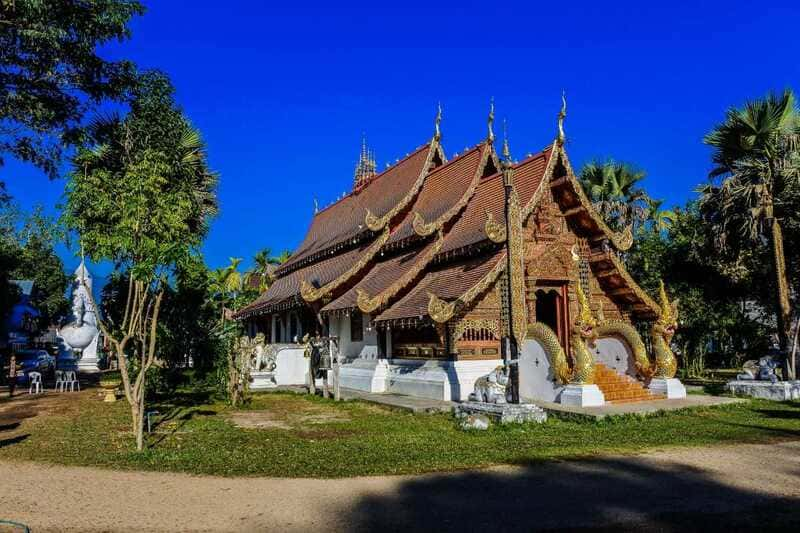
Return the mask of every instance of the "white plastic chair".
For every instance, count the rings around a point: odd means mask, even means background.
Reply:
[[[66,382],[65,371],[61,370],[55,370],[55,390],[61,392],[65,392],[66,388]]]
[[[31,372],[28,374],[29,384],[29,394],[37,394],[42,393],[42,378],[41,373],[37,372]]]
[[[80,384],[76,376],[76,371],[67,371],[65,379],[65,385],[69,387],[69,390],[74,392],[76,385],[79,392],[80,390]]]

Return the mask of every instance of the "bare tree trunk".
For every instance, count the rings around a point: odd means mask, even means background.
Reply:
[[[782,365],[784,379],[794,379],[794,368],[790,368],[788,351],[790,319],[791,312],[790,308],[788,282],[786,270],[782,231],[779,222],[769,212],[771,223],[771,233],[774,265],[776,278],[777,297],[776,306],[776,321],[778,333],[779,345],[783,360]]]
[[[135,429],[137,451],[142,451],[144,446],[144,432],[145,404],[144,400],[145,396],[145,389],[144,385],[145,381],[143,381],[142,386],[139,392],[139,404],[137,416],[135,419],[136,428]]]

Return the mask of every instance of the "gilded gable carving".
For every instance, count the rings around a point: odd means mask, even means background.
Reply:
[[[547,247],[543,253],[532,261],[528,268],[530,272],[530,276],[538,280],[552,280],[577,279],[576,265],[568,248],[564,244],[556,243]]]

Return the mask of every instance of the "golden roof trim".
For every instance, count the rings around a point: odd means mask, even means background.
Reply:
[[[493,242],[498,244],[505,242],[507,235],[506,228],[504,222],[495,221],[493,214],[486,209],[486,220],[484,226],[484,231],[489,239]]]
[[[496,265],[479,281],[459,297],[450,302],[443,300],[433,293],[429,291],[428,313],[435,322],[442,323],[446,322],[465,307],[471,303],[482,293],[492,285],[506,268],[505,254],[504,252],[498,260]]]
[[[621,260],[612,252],[608,252],[607,255],[609,259],[617,270],[625,282],[633,291],[638,298],[658,316],[661,311],[661,306],[654,301],[637,283],[628,272]]]
[[[586,195],[571,166],[564,147],[557,143],[553,143],[558,151],[558,155],[562,156],[562,162],[566,170],[566,177],[581,205],[599,228],[609,239],[615,248],[623,252],[629,250],[633,243],[632,229],[629,227],[618,233],[613,231],[605,222],[600,215],[594,208],[593,204]]]
[[[441,249],[444,241],[444,237],[440,229],[437,236],[436,240],[426,252],[415,262],[413,266],[402,275],[386,289],[373,297],[360,288],[356,288],[358,308],[364,313],[371,314],[383,306],[416,278]]]
[[[383,232],[369,247],[356,263],[352,266],[344,273],[334,280],[321,287],[316,288],[305,280],[302,280],[300,284],[300,290],[303,300],[309,303],[314,302],[325,296],[329,295],[337,288],[362,271],[380,250],[388,240],[390,235],[389,227],[386,227]]]
[[[432,162],[435,155],[439,154],[443,161],[446,161],[444,154],[439,143],[439,136],[436,134],[430,143],[430,149],[425,162],[416,181],[408,192],[395,206],[382,216],[378,217],[367,208],[365,218],[365,225],[371,230],[376,232],[382,230],[401,212],[406,209],[419,193],[429,173]]]
[[[420,236],[429,236],[441,228],[464,208],[474,194],[489,159],[491,157],[496,168],[499,168],[499,161],[494,153],[494,149],[491,142],[484,142],[485,146],[489,148],[483,154],[469,186],[458,202],[438,218],[430,223],[426,223],[420,213],[415,210],[412,225],[416,234]]]
[[[554,141],[551,151],[550,157],[547,165],[544,171],[543,176],[536,190],[531,198],[521,211],[521,220],[524,224],[525,222],[533,212],[549,185],[558,158],[553,156],[556,155],[557,147],[556,143]]]

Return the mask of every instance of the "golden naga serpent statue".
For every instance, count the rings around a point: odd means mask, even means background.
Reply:
[[[658,318],[651,328],[651,336],[655,357],[655,363],[651,363],[642,340],[635,328],[630,323],[614,320],[604,322],[596,329],[599,337],[619,336],[624,340],[633,352],[635,368],[643,378],[648,379],[653,377],[662,378],[673,378],[677,369],[676,359],[670,348],[670,343],[677,327],[678,319],[677,300],[670,302],[668,298],[662,281],[660,285],[660,309]]]
[[[674,377],[677,369],[677,361],[670,347],[671,340],[674,335],[678,325],[678,299],[670,302],[666,294],[663,281],[661,281],[659,294],[660,298],[660,315],[652,327],[651,334],[656,363],[655,377],[665,379]]]
[[[617,336],[623,339],[633,353],[635,367],[638,373],[646,379],[651,378],[654,374],[656,369],[655,365],[652,365],[648,356],[645,345],[636,329],[630,324],[626,322],[617,320],[609,320],[601,323],[597,330],[598,337],[608,337]]]
[[[535,322],[528,327],[527,337],[538,341],[542,346],[554,369],[556,380],[561,384],[592,384],[594,379],[594,360],[589,348],[594,346],[597,335],[596,329],[597,325],[581,287],[578,285],[577,292],[580,309],[579,315],[571,330],[571,343],[573,350],[573,365],[570,367],[563,349],[554,331],[546,325],[540,322]]]
[[[527,337],[536,340],[541,344],[553,367],[557,381],[561,384],[592,384],[594,377],[594,359],[589,349],[594,347],[596,339],[600,337],[619,336],[626,342],[632,351],[637,372],[647,380],[653,377],[665,379],[674,377],[677,369],[677,361],[670,347],[671,340],[675,333],[678,323],[678,300],[669,301],[662,281],[660,285],[660,309],[658,318],[651,328],[651,335],[655,357],[655,364],[651,363],[642,340],[635,328],[626,322],[613,320],[604,322],[598,326],[581,287],[577,286],[577,293],[580,309],[579,316],[572,328],[571,335],[571,343],[573,350],[573,367],[569,366],[565,353],[554,331],[545,324],[538,322],[530,324]]]

